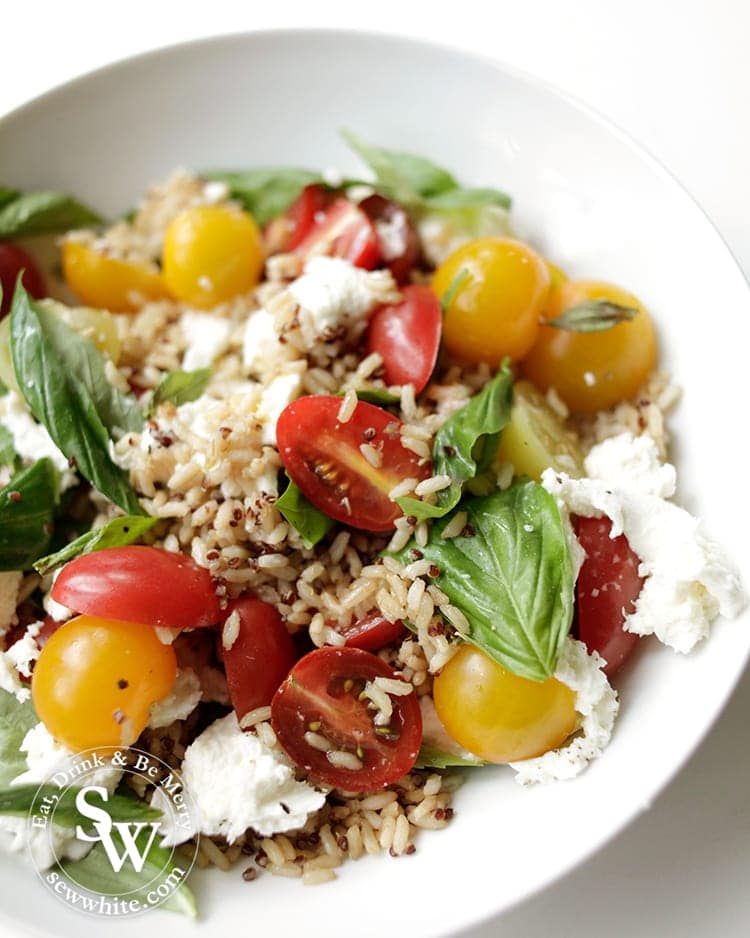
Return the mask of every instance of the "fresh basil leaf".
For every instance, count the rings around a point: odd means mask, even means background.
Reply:
[[[566,310],[559,316],[554,319],[547,320],[545,324],[558,329],[585,333],[605,331],[623,322],[630,321],[635,317],[638,311],[636,307],[630,307],[610,301],[604,298],[598,298],[585,301]]]
[[[16,199],[20,194],[17,190],[2,186],[0,186],[0,209]]]
[[[415,516],[418,520],[442,517],[454,508],[461,498],[464,484],[487,469],[495,455],[502,430],[509,421],[512,397],[512,375],[509,362],[505,360],[495,377],[463,407],[451,416],[436,434],[433,446],[433,475],[449,475],[452,481],[451,485],[437,494],[436,504],[432,505],[413,497],[407,496],[396,499],[406,516]]]
[[[5,396],[8,392],[8,387],[4,384],[2,380],[0,380],[0,397]]]
[[[309,549],[317,544],[328,532],[334,526],[334,521],[308,501],[294,482],[290,480],[284,492],[276,501],[276,506],[284,518],[301,535],[304,546]]]
[[[126,546],[136,542],[159,521],[159,518],[138,515],[114,518],[101,527],[83,534],[55,553],[41,558],[32,565],[39,574],[44,575],[59,566],[80,555],[108,548]]]
[[[259,226],[263,226],[273,218],[283,213],[298,196],[304,187],[316,183],[324,183],[320,173],[304,169],[290,168],[259,168],[243,171],[211,171],[203,174],[205,178],[225,183],[229,188],[231,197],[238,201],[252,215]]]
[[[14,778],[28,769],[25,754],[20,751],[20,746],[27,732],[39,722],[30,699],[22,702],[18,701],[15,695],[4,690],[0,690],[0,788],[6,788]]]
[[[57,471],[49,458],[43,458],[16,473],[0,491],[0,570],[26,570],[47,549],[53,530],[54,511],[59,495],[59,480]]]
[[[441,310],[444,317],[449,307],[456,298],[469,275],[469,271],[465,268],[461,268],[451,282],[440,300]]]
[[[151,402],[150,409],[155,410],[158,405],[167,401],[172,403],[176,406],[193,401],[200,397],[205,390],[211,376],[211,368],[203,368],[191,371],[176,370],[167,374],[155,389]]]
[[[0,791],[0,815],[27,816],[35,803],[47,797],[54,802],[54,823],[62,827],[71,828],[81,825],[87,828],[91,823],[89,819],[78,811],[75,803],[79,788],[70,787],[61,791],[57,786],[50,784],[41,785],[33,784],[13,786]],[[115,792],[101,806],[114,821],[143,821],[156,819],[162,816],[161,812],[146,803],[128,795]],[[16,775],[26,770],[28,767],[25,758],[23,764]],[[35,716],[34,724],[38,722]]]
[[[125,864],[118,872],[114,871],[100,841],[83,859],[62,862],[59,867],[81,886],[97,894],[116,896],[127,895],[129,899],[138,899],[145,905],[149,904],[148,894],[152,890],[155,877],[175,883],[187,874],[186,864],[177,853],[170,859],[170,852],[159,846],[154,842],[148,851],[144,864],[140,872],[136,871],[131,863]],[[192,918],[197,917],[197,908],[194,895],[183,879],[171,895],[159,908],[185,914]],[[139,850],[145,849],[151,831],[145,829],[134,839]],[[122,838],[114,827],[110,833],[119,853],[123,850]]]
[[[14,438],[10,431],[0,423],[0,467],[9,467],[15,472],[20,466],[20,459],[15,450]]]
[[[52,439],[65,456],[74,460],[78,472],[108,498],[128,514],[144,514],[124,471],[112,461],[109,451],[110,440],[125,432],[142,430],[143,418],[135,398],[114,388],[106,378],[104,357],[92,343],[80,336],[42,305],[33,301],[19,283],[16,290],[11,311],[11,349],[14,368],[23,394],[33,414],[47,429]]]
[[[512,201],[509,195],[502,191],[493,188],[479,187],[477,188],[455,188],[443,191],[424,199],[424,208],[429,209],[443,210],[466,209],[479,209],[491,206],[497,206],[507,211],[511,208]]]
[[[439,572],[432,580],[469,621],[469,632],[461,635],[512,672],[532,680],[543,681],[554,673],[562,644],[572,625],[574,574],[562,520],[554,498],[536,482],[517,482],[507,490],[463,501],[471,535],[442,539],[441,532],[450,519],[442,519],[431,526],[427,545],[419,547],[425,559],[436,566]],[[411,542],[396,556],[407,564]]]
[[[49,190],[16,194],[12,199],[7,196],[12,190],[0,189],[0,239],[51,233],[92,226],[101,224],[101,217],[67,193]]]
[[[382,388],[364,388],[355,390],[358,400],[381,406],[392,406],[400,403],[400,396]],[[344,397],[344,392],[340,391],[335,395],[339,397]]]
[[[438,749],[423,743],[420,749],[415,768],[420,769],[430,768],[443,769],[454,767],[476,767],[486,764],[477,757],[468,758]]]

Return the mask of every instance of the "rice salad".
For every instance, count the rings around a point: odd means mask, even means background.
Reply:
[[[146,749],[177,771],[197,810],[190,831],[168,830],[162,841],[250,881],[265,870],[313,884],[331,880],[342,861],[384,852],[398,858],[415,852],[422,832],[451,824],[453,792],[484,764],[506,764],[522,786],[572,779],[602,755],[617,725],[617,674],[647,634],[685,654],[708,637],[716,616],[735,617],[745,603],[737,572],[702,524],[678,506],[666,419],[680,394],[659,366],[656,327],[637,297],[601,280],[573,280],[512,233],[509,198],[499,190],[463,188],[448,171],[421,157],[383,150],[346,135],[372,174],[367,183],[294,168],[201,174],[181,169],[148,190],[131,213],[110,225],[66,193],[0,190],[0,382],[0,694],[15,762],[3,769],[7,816],[0,816],[0,845],[50,866],[56,858],[29,837],[19,810],[20,787],[43,781],[58,762],[92,746]],[[159,807],[161,791],[112,772],[101,783]],[[60,828],[55,854],[79,860],[81,843]]]

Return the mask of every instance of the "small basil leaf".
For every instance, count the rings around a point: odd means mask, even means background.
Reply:
[[[503,191],[491,188],[453,188],[424,199],[424,206],[428,209],[446,210],[461,209],[480,209],[489,206],[498,206],[506,210],[510,209],[512,202],[511,198]]]
[[[415,768],[420,769],[430,768],[443,769],[454,767],[476,767],[486,764],[477,757],[468,758],[438,749],[423,743],[420,749]]]
[[[53,531],[54,510],[59,496],[59,481],[57,471],[49,458],[43,458],[16,473],[0,491],[0,570],[27,570],[47,548]]]
[[[104,357],[92,343],[77,334],[51,312],[30,298],[19,281],[11,310],[11,349],[14,368],[24,397],[35,418],[45,426],[52,439],[65,456],[74,460],[78,472],[127,514],[144,514],[124,472],[111,460],[109,449],[110,441],[125,432],[142,430],[143,418],[135,398],[114,388],[106,378]]]
[[[114,518],[101,527],[83,534],[55,553],[44,557],[34,563],[34,568],[39,574],[44,575],[59,566],[80,555],[107,548],[126,546],[136,542],[160,520],[158,518],[137,515]]]
[[[542,486],[534,482],[517,482],[508,489],[488,496],[468,499],[462,503],[472,535],[442,539],[441,532],[450,519],[441,519],[431,526],[427,545],[419,547],[425,559],[437,567],[438,573],[432,580],[464,615],[469,623],[469,632],[461,635],[512,672],[535,681],[543,681],[554,673],[561,647],[572,623],[574,577],[572,563],[560,514],[554,499]],[[410,543],[395,556],[408,564]]]
[[[294,482],[290,480],[284,492],[276,501],[276,506],[287,522],[298,531],[303,541],[304,546],[309,549],[317,544],[328,532],[334,526],[334,521],[308,501]]]
[[[9,189],[0,189],[0,239],[51,233],[98,225],[102,222],[101,217],[68,194],[60,191],[41,191],[15,194],[14,198],[8,198]]]
[[[20,467],[20,459],[15,450],[13,436],[6,427],[0,424],[0,467],[10,467],[14,472]]]
[[[176,406],[193,401],[200,397],[205,390],[211,376],[211,368],[203,368],[191,371],[176,370],[167,374],[155,389],[151,402],[150,409],[155,410],[158,405],[165,402],[171,402]]]
[[[453,303],[469,275],[469,271],[465,268],[461,268],[451,282],[440,300],[440,303],[443,316],[445,316],[449,307]]]
[[[4,790],[0,790],[0,815],[27,816],[34,806],[45,798],[49,799],[48,803],[54,803],[54,823],[62,827],[71,828],[81,825],[88,829],[91,820],[78,811],[75,803],[79,788],[71,787],[61,791],[57,786],[50,784],[41,785],[35,784],[12,786]],[[161,812],[146,803],[124,794],[115,793],[109,795],[108,800],[98,805],[109,814],[113,821],[142,821],[155,819],[162,816]],[[24,757],[22,766],[16,776],[28,768]],[[34,724],[39,721],[35,717]]]
[[[558,329],[579,332],[595,332],[606,331],[623,322],[630,321],[635,317],[638,311],[636,307],[630,307],[615,303],[603,298],[598,298],[585,301],[566,310],[559,316],[554,319],[548,320],[544,324]]]
[[[154,901],[148,896],[152,892],[154,881],[180,882],[178,886],[165,902],[160,904],[159,908],[184,914],[194,919],[198,914],[195,898],[183,878],[187,873],[186,864],[177,852],[170,858],[170,852],[161,847],[154,841],[149,849],[140,872],[136,871],[132,863],[126,863],[118,872],[114,872],[101,841],[82,859],[62,862],[59,867],[77,884],[99,895],[112,896],[128,895],[128,899],[139,900],[145,908]],[[145,828],[134,838],[138,851],[145,851],[151,832]],[[110,834],[118,853],[122,854],[124,846],[117,828],[113,827]]]
[[[28,769],[25,754],[20,751],[20,746],[27,732],[39,722],[30,699],[22,702],[18,701],[15,695],[4,690],[0,690],[0,788],[6,788],[14,778]]]
[[[225,183],[229,188],[231,197],[237,200],[252,215],[259,226],[263,226],[273,218],[283,213],[307,185],[323,182],[322,176],[317,172],[291,167],[289,168],[260,168],[243,171],[212,171],[203,174],[205,178]]]
[[[9,187],[0,186],[0,209],[16,199],[20,193],[16,190],[8,188]]]
[[[403,497],[396,500],[405,515],[419,519],[443,517],[457,505],[462,495],[464,484],[483,472],[490,465],[497,449],[501,432],[510,418],[512,395],[512,375],[509,363],[506,359],[495,377],[463,407],[451,416],[436,434],[433,446],[433,475],[449,475],[452,481],[451,485],[437,494],[436,504],[432,505],[412,497]]]
[[[395,394],[385,389],[377,388],[365,388],[356,390],[357,400],[381,406],[392,406],[400,403],[400,395]],[[340,397],[344,397],[344,392],[337,392],[336,396]]]

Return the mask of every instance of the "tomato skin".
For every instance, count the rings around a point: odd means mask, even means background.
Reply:
[[[411,270],[417,265],[421,254],[421,245],[416,231],[406,211],[395,202],[376,193],[359,202],[359,207],[374,224],[378,237],[380,253],[385,266],[389,269],[398,284],[408,283]]]
[[[379,263],[381,256],[378,236],[371,221],[362,210],[344,197],[337,197],[297,245],[295,251],[306,259],[320,255],[340,257],[361,268],[372,269]]]
[[[290,234],[285,250],[294,251],[321,219],[319,213],[324,213],[336,197],[333,191],[318,184],[313,184],[305,187],[299,197],[287,211],[285,216]]]
[[[167,298],[169,294],[160,272],[154,267],[144,262],[128,261],[109,256],[84,243],[76,241],[65,241],[62,247],[62,269],[67,284],[85,305],[114,312],[136,312],[140,307],[142,302]]]
[[[548,297],[551,275],[546,262],[530,246],[509,238],[487,237],[471,241],[459,248],[442,263],[435,273],[432,285],[437,296],[444,297],[463,270],[467,275],[447,308],[443,329],[443,339],[446,350],[460,359],[470,363],[486,362],[496,368],[507,355],[513,362],[523,358],[535,343],[540,328],[539,321]]]
[[[623,630],[624,616],[633,612],[644,581],[638,572],[640,560],[630,546],[625,535],[610,538],[612,524],[608,518],[575,517],[574,524],[576,535],[586,554],[576,585],[577,636],[586,644],[589,653],[596,650],[607,662],[604,672],[609,678],[616,673],[638,644],[639,635]]]
[[[388,498],[388,492],[405,478],[425,479],[431,474],[431,464],[421,465],[417,455],[403,447],[400,441],[400,421],[380,407],[359,401],[349,422],[341,423],[337,418],[343,399],[334,396],[316,395],[297,399],[283,410],[276,424],[277,444],[281,458],[289,475],[312,504],[339,522],[368,531],[390,531],[402,510]],[[371,465],[359,449],[365,442],[379,450],[383,465],[378,468]]]
[[[562,283],[552,293],[544,313],[545,319],[555,318],[574,306],[590,300],[603,299],[638,310],[634,318],[601,332],[581,333],[542,325],[535,343],[522,363],[523,371],[542,392],[553,387],[572,412],[590,414],[606,409],[637,394],[656,365],[658,352],[655,330],[649,313],[635,296],[614,285],[599,281],[581,280]]]
[[[298,662],[272,699],[271,724],[281,744],[292,760],[321,782],[350,791],[364,791],[382,787],[397,781],[413,767],[419,752],[422,736],[422,721],[420,708],[415,692],[402,696],[392,696],[393,712],[390,723],[391,734],[383,735],[376,732],[372,712],[367,707],[368,700],[358,700],[365,683],[377,677],[398,678],[396,672],[378,657],[361,649],[324,647],[310,653]],[[323,751],[312,747],[304,738],[312,723],[315,732],[326,738],[335,749],[357,754],[363,766],[358,769],[347,769],[334,766]]]
[[[224,618],[209,572],[184,555],[146,546],[129,546],[104,549],[77,557],[64,566],[50,591],[54,600],[81,613],[153,626],[180,629],[213,626]]]
[[[172,647],[161,643],[153,630],[139,624],[81,615],[64,624],[50,636],[41,651],[32,675],[32,698],[39,717],[53,736],[75,751],[94,747],[131,745],[146,726],[151,705],[169,694],[176,676],[176,657]]]
[[[442,330],[442,314],[440,304],[434,292],[429,287],[413,285],[402,288],[402,300],[398,303],[379,307],[372,316],[368,328],[366,343],[368,353],[376,352],[382,355],[384,378],[388,385],[412,384],[416,393],[422,391],[427,384],[434,369],[438,354]]]
[[[406,633],[406,629],[401,620],[390,621],[379,612],[375,611],[368,614],[361,618],[354,621],[340,630],[345,638],[345,646],[375,652],[386,646],[394,643]]]
[[[560,746],[577,727],[579,719],[575,709],[575,692],[553,677],[538,683],[511,673],[474,646],[467,644],[461,647],[435,678],[433,692],[436,711],[448,734],[463,747],[486,761],[503,764],[535,757]]]
[[[238,718],[259,707],[270,705],[273,696],[297,659],[294,643],[275,607],[257,598],[248,596],[233,601],[228,608],[229,613],[237,612],[240,620],[239,634],[229,649],[223,649],[223,658],[231,701]]]
[[[6,315],[10,309],[18,277],[23,269],[22,284],[32,298],[39,299],[45,295],[46,291],[44,281],[33,260],[26,251],[11,242],[0,241],[0,285],[2,296],[0,304],[0,318]]]

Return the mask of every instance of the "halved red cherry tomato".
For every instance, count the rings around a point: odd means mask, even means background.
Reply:
[[[640,558],[633,552],[624,534],[611,539],[611,521],[607,518],[577,517],[575,521],[576,536],[587,554],[580,571],[576,587],[577,609],[577,633],[590,652],[596,650],[607,662],[604,672],[610,677],[618,670],[637,645],[640,636],[623,630],[624,616],[633,612],[644,580],[638,573]]]
[[[293,251],[307,235],[317,222],[323,218],[322,214],[336,197],[335,191],[318,184],[312,184],[305,187],[297,198],[283,214],[271,220],[264,230],[264,237],[267,253],[272,254],[280,252]]]
[[[345,198],[337,197],[329,207],[323,212],[321,217],[296,246],[296,252],[306,258],[321,255],[336,256],[350,261],[353,265],[367,269],[375,268],[380,260],[380,250],[378,237],[372,222],[362,210]]]
[[[375,193],[359,203],[359,207],[373,223],[378,237],[380,253],[385,266],[390,270],[397,283],[408,282],[410,272],[416,265],[422,251],[417,233],[407,213],[401,206],[379,194]]]
[[[387,384],[392,385],[412,384],[416,393],[420,392],[427,384],[434,368],[439,349],[442,329],[442,315],[439,301],[431,289],[425,286],[407,286],[402,289],[402,300],[398,303],[381,307],[375,311],[369,323],[367,337],[367,353],[377,352],[382,356],[384,377]]]
[[[54,600],[80,613],[159,627],[176,628],[196,628],[214,625],[224,618],[210,573],[188,557],[152,547],[140,545],[105,549],[82,555],[69,562],[61,571],[51,591]]]
[[[351,418],[344,424],[337,419],[343,399],[334,396],[316,395],[301,398],[288,405],[281,414],[276,425],[277,445],[288,474],[311,503],[334,519],[357,528],[372,531],[390,531],[401,512],[397,504],[389,499],[388,492],[406,478],[426,479],[431,473],[431,464],[421,465],[417,455],[403,446],[400,441],[401,422],[382,408],[359,401]],[[361,449],[366,444],[376,453],[375,461],[380,460],[379,467],[368,460]]]
[[[236,612],[239,617],[239,633],[229,648],[223,650],[223,658],[231,701],[238,718],[259,707],[270,705],[273,696],[297,659],[294,644],[277,610],[271,605],[255,597],[242,597],[229,604],[230,615]]]
[[[339,631],[345,638],[345,646],[374,652],[397,641],[405,634],[406,630],[401,620],[390,621],[379,612],[376,611],[354,621]]]
[[[312,652],[298,662],[273,698],[271,722],[281,744],[294,762],[322,782],[349,791],[363,791],[383,787],[396,781],[412,768],[419,752],[422,738],[422,723],[420,707],[413,690],[406,695],[389,697],[393,711],[388,723],[380,726],[375,723],[375,711],[368,707],[369,700],[359,698],[367,682],[379,677],[397,679],[397,673],[377,656],[359,649],[325,647]],[[330,749],[322,749],[322,742],[330,743]]]
[[[42,298],[46,292],[44,281],[33,260],[25,251],[16,245],[8,242],[0,242],[0,286],[2,294],[2,299],[0,303],[0,317],[4,316],[9,312],[13,297],[19,273],[23,270],[22,284],[28,293],[35,299]]]

